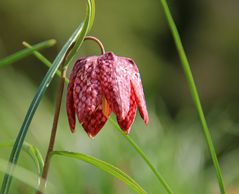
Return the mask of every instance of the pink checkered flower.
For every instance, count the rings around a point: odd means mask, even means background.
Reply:
[[[69,124],[72,132],[75,132],[75,112],[86,133],[92,138],[99,132],[106,122],[111,112],[115,112],[118,123],[122,130],[127,134],[129,133],[136,114],[136,108],[138,107],[139,112],[145,123],[148,124],[148,115],[143,90],[139,72],[137,67],[133,60],[128,58],[116,56],[112,52],[108,52],[100,56],[92,56],[79,59],[75,64],[71,73],[67,94],[67,112]]]

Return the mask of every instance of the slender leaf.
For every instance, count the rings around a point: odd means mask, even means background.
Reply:
[[[91,0],[91,16],[89,26],[88,32],[90,32],[94,22],[95,14],[95,1],[93,0]]]
[[[37,58],[41,61],[49,68],[52,66],[52,63],[47,59],[39,52],[33,51],[33,53],[36,57]],[[32,46],[28,43],[26,41],[22,41],[24,42],[22,43],[25,47],[30,48],[32,48]],[[58,77],[61,77],[61,72],[62,71],[58,70],[57,69],[56,74]]]
[[[26,135],[30,124],[41,99],[55,74],[57,70],[61,64],[68,64],[74,56],[80,47],[87,33],[89,28],[89,24],[94,21],[90,21],[92,15],[91,8],[93,0],[92,1],[88,0],[87,3],[87,9],[86,16],[84,22],[80,24],[80,25],[72,35],[63,47],[55,59],[52,66],[50,68],[43,79],[39,87],[35,96],[32,101],[20,130],[17,137],[9,159],[10,163],[16,164]],[[8,194],[12,178],[11,175],[14,169],[14,165],[10,165],[8,169],[9,174],[5,174],[2,184],[1,190],[0,194]],[[72,52],[69,51],[72,49]]]
[[[173,194],[173,192],[172,190],[164,178],[161,174],[153,165],[141,148],[129,137],[131,136],[126,135],[121,129],[115,121],[112,120],[114,119],[109,118],[110,121],[115,127],[124,137],[129,143],[136,151],[146,163],[150,169],[157,178],[159,181],[163,186],[168,193]]]
[[[32,48],[27,48],[17,52],[0,60],[0,67],[2,67],[8,65],[9,65],[26,57],[32,54],[34,50],[39,50],[50,47],[56,44],[56,40],[52,39],[50,40],[44,41],[35,45],[32,46]]]
[[[225,190],[224,183],[220,166],[214,146],[213,142],[207,123],[203,110],[200,99],[194,79],[192,73],[189,62],[186,55],[180,36],[173,18],[172,16],[166,0],[161,0],[161,3],[170,29],[180,58],[182,65],[191,94],[192,98],[194,102],[197,113],[198,113],[199,119],[201,123],[204,135],[208,148],[216,173],[217,179],[221,194],[225,194]]]
[[[32,159],[37,169],[38,175],[41,175],[44,163],[43,157],[42,156],[39,150],[34,146],[33,145],[26,142],[24,142],[22,147],[23,151],[27,153]],[[14,141],[10,141],[8,142],[0,143],[0,148],[8,147],[12,147],[14,145]]]
[[[20,181],[35,189],[36,190],[38,189],[39,181],[42,178],[36,174],[33,173],[25,168],[22,167],[18,165],[12,164],[10,165],[13,165],[15,169],[13,173],[11,175]],[[9,164],[8,161],[6,161],[0,158],[0,172],[7,173],[8,173],[8,168]],[[54,186],[50,183],[48,181],[48,187],[50,191],[51,191],[55,190]]]
[[[77,153],[65,151],[53,151],[51,154],[51,156],[58,155],[63,156],[68,158],[72,158],[80,160],[90,164],[112,175],[122,181],[129,186],[135,191],[138,193],[146,193],[142,187],[135,181],[125,173],[118,168],[104,161],[98,159],[81,153]]]
[[[87,0],[87,3],[86,18],[84,22],[84,26],[81,31],[81,33],[77,37],[75,41],[71,46],[73,46],[73,48],[67,51],[66,55],[64,59],[65,65],[66,67],[74,58],[74,57],[79,50],[81,45],[83,42],[86,35],[90,29],[90,28],[93,24],[93,21],[95,13],[91,12],[94,11],[95,11],[95,5],[94,0]],[[92,8],[93,6],[93,10]],[[69,48],[71,48],[70,46]]]
[[[38,51],[34,51],[33,53],[35,56],[37,58],[44,64],[49,68],[52,66],[52,63],[39,52]],[[28,43],[24,41],[23,44],[24,46],[28,48],[32,48],[32,46]],[[61,77],[61,72],[58,70],[57,69],[56,75],[59,77]],[[65,80],[68,84],[69,83],[69,79],[67,78],[65,78]]]

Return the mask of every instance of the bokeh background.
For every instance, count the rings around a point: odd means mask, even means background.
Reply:
[[[99,38],[103,43],[106,49],[116,54],[133,58],[136,62],[140,70],[150,117],[149,127],[145,127],[138,114],[130,135],[141,147],[166,179],[176,193],[213,194],[219,193],[214,170],[201,129],[174,44],[159,1],[128,0],[96,0],[96,16],[94,25],[90,34]],[[239,100],[239,58],[239,11],[239,1],[235,0],[204,0],[200,1],[170,0],[169,4],[181,35],[189,59],[218,155],[224,177],[227,193],[234,194],[239,194]],[[33,44],[48,39],[53,38],[57,40],[56,46],[41,52],[52,61],[64,43],[84,17],[85,9],[84,1],[70,0],[44,0],[40,1],[30,0],[0,0],[0,59],[23,48],[21,44],[24,40]],[[77,134],[71,134],[67,122],[64,97],[57,138],[56,149],[86,153],[111,163],[121,168],[141,184],[149,194],[166,193],[143,161],[109,122],[94,140],[90,140],[79,124]],[[0,143],[14,140],[24,118],[30,103],[47,69],[41,62],[31,56],[12,65],[0,69]],[[70,194],[79,193],[89,194],[134,193],[127,186],[111,176],[83,162],[57,157],[52,162],[49,177],[50,182],[54,185],[54,189],[48,193]],[[42,101],[35,115],[26,140],[38,147],[45,156],[54,112],[54,105],[59,78],[55,78]],[[95,43],[88,41],[83,44],[79,56],[99,55],[99,50]],[[10,193],[33,193],[35,190],[14,179]],[[20,165],[34,172],[35,168],[28,156],[22,152],[19,163]],[[11,149],[0,149],[0,158],[7,160]],[[4,174],[0,172],[0,182]]]

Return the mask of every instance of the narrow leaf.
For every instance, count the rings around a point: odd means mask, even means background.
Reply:
[[[38,51],[34,51],[33,54],[37,58],[44,64],[49,68],[52,66],[52,63],[39,52]],[[23,44],[24,46],[28,48],[32,48],[32,46],[28,43],[24,41]],[[61,72],[58,70],[57,69],[56,75],[59,77],[61,77]],[[69,80],[68,77],[67,79],[66,77],[65,80],[68,84]]]
[[[23,151],[27,153],[32,159],[37,169],[37,172],[39,176],[41,175],[44,163],[43,158],[39,150],[34,146],[33,145],[26,142],[24,142],[22,147]],[[8,142],[0,143],[0,149],[3,148],[8,147],[12,147],[14,145],[14,141],[10,141]]]
[[[41,99],[55,74],[57,70],[61,64],[68,64],[74,56],[80,47],[88,31],[89,24],[94,21],[90,21],[92,13],[91,10],[91,1],[89,0],[87,2],[87,9],[86,16],[84,22],[80,24],[80,25],[72,35],[63,47],[55,59],[52,65],[43,79],[31,104],[25,117],[24,121],[20,130],[17,137],[9,159],[10,163],[16,164],[26,135],[34,114],[39,104]],[[14,169],[14,165],[10,165],[8,169],[9,174],[5,174],[2,184],[1,190],[0,194],[8,194],[12,178],[11,175]],[[70,51],[73,46],[72,53]]]
[[[18,165],[11,164],[12,165],[13,165],[15,169],[13,173],[10,175],[12,176],[36,190],[38,189],[39,180],[42,178],[36,174],[35,174],[28,170]],[[0,158],[0,172],[7,173],[8,173],[8,166],[11,165],[8,162]],[[48,181],[48,190],[52,191],[55,190],[54,186],[50,183]]]
[[[94,22],[95,14],[95,1],[93,0],[91,0],[91,19],[90,20],[88,32],[90,32]]]
[[[75,41],[71,44],[69,48],[74,47],[71,49],[66,51],[66,56],[64,58],[64,65],[67,66],[73,59],[76,54],[79,50],[82,43],[83,43],[84,39],[88,32],[90,27],[93,23],[94,22],[90,20],[95,18],[91,16],[95,14],[96,13],[92,13],[92,5],[94,6],[94,0],[87,0],[87,4],[86,17],[83,23],[83,26],[78,36],[77,35]],[[93,9],[94,12],[96,10],[94,9]]]
[[[211,156],[215,170],[219,187],[220,189],[221,194],[225,194],[225,189],[224,182],[222,174],[222,171],[218,160],[216,151],[213,142],[211,134],[209,130],[207,122],[204,113],[200,98],[193,76],[188,59],[183,46],[178,30],[171,13],[166,0],[160,0],[162,5],[163,9],[165,15],[170,29],[175,43],[180,60],[182,64],[183,69],[193,101],[201,123],[205,139],[207,144],[208,150]]]
[[[145,194],[146,192],[140,185],[125,173],[118,168],[104,161],[98,159],[81,153],[77,153],[65,151],[55,151],[53,152],[52,152],[51,156],[58,155],[63,156],[68,158],[72,158],[83,161],[92,165],[112,175],[120,180],[126,184],[132,189],[138,193],[143,193]]]
[[[140,147],[136,144],[132,138],[124,133],[115,121],[112,120],[114,119],[109,118],[110,121],[115,127],[123,136],[128,142],[135,150],[138,153],[148,166],[152,172],[156,177],[165,189],[169,194],[173,194],[173,192],[169,185],[161,174],[154,166],[146,155]]]
[[[0,60],[0,67],[2,67],[8,65],[9,65],[26,57],[32,54],[34,50],[39,50],[50,47],[54,45],[55,45],[56,41],[53,39],[45,41],[32,46],[32,48],[27,48],[17,52]]]

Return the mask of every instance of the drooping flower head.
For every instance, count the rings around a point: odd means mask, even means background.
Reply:
[[[145,123],[148,124],[148,115],[143,90],[140,75],[137,67],[133,60],[128,58],[116,56],[112,52],[108,52],[100,56],[92,56],[78,59],[74,66],[70,78],[67,94],[67,112],[69,124],[72,132],[75,132],[75,113],[77,116],[79,121],[89,136],[94,137],[99,132],[106,122],[112,111],[116,114],[117,120],[119,125],[124,132],[128,134],[130,132],[130,128],[134,120],[136,113],[136,108],[138,107],[139,112]]]

